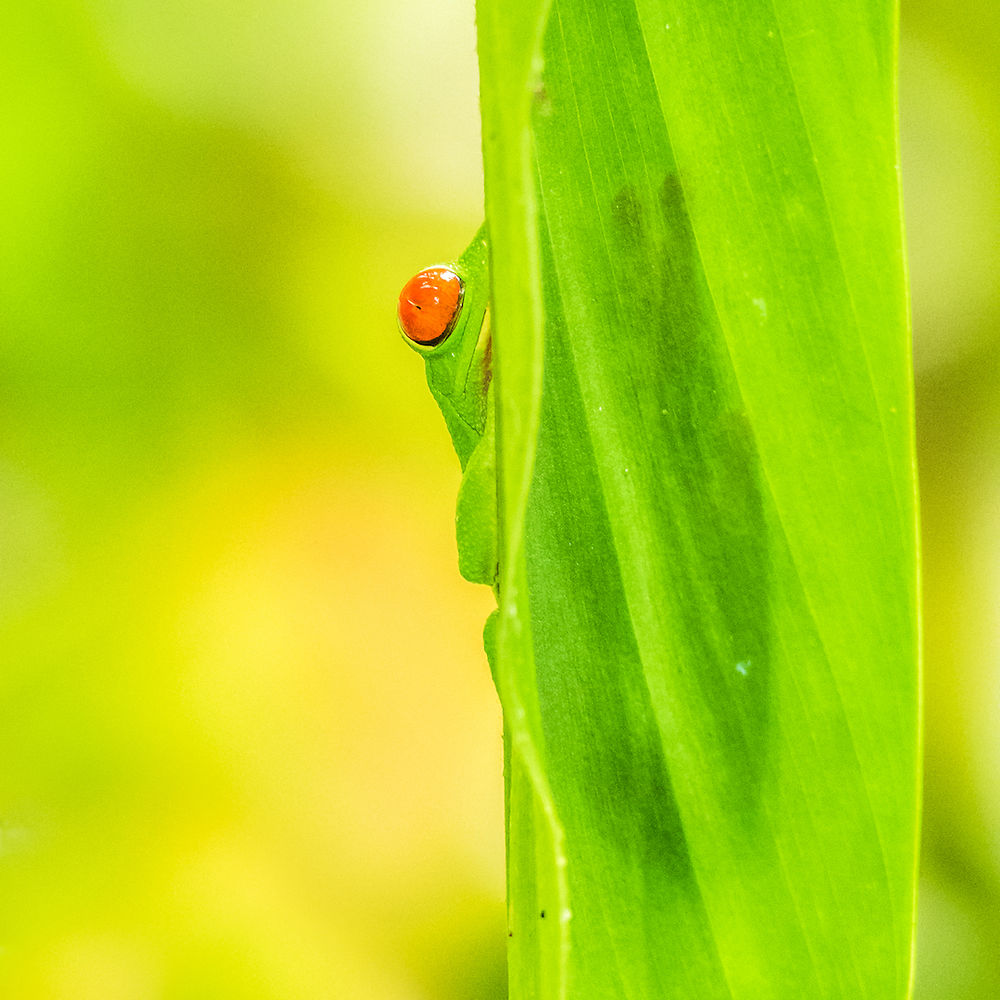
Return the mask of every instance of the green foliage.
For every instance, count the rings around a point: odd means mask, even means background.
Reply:
[[[916,848],[918,703],[915,503],[909,349],[896,168],[894,8],[879,2],[710,5],[652,0],[606,5],[586,0],[509,5],[480,0],[478,9],[488,221],[493,244],[502,604],[493,643],[506,730],[511,997],[898,998],[908,995]]]

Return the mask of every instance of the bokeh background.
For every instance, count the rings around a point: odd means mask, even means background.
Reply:
[[[452,528],[458,466],[417,360],[395,333],[394,296],[414,269],[461,251],[483,213],[472,0],[153,3],[149,0],[15,0],[0,11],[0,997],[21,1000],[149,1000],[183,998],[491,1000],[505,996],[500,717],[479,642],[491,595],[459,579]],[[926,570],[927,784],[918,981],[920,1000],[1000,997],[1000,525],[998,9],[987,0],[948,5],[906,0],[903,11],[903,167],[913,289]]]

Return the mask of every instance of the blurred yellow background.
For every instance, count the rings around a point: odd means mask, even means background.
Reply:
[[[505,995],[500,717],[479,639],[492,596],[458,577],[452,528],[458,465],[417,360],[395,333],[395,294],[413,270],[462,250],[483,213],[472,0],[165,4],[128,0],[52,0],[0,10],[0,650],[0,998],[15,1000],[136,1000],[186,998],[494,999]],[[946,13],[925,0],[904,8],[903,88],[904,170],[914,292],[926,556],[928,786],[919,988],[921,1000],[1000,996],[1000,797],[997,793],[1000,624],[998,333],[998,13],[982,0]]]

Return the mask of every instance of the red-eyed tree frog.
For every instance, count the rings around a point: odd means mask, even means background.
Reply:
[[[425,268],[408,281],[400,293],[398,308],[399,325],[406,343],[424,358],[428,385],[442,412],[464,472],[457,499],[456,522],[460,572],[468,580],[489,585],[498,593],[495,413],[492,379],[488,257],[485,225],[455,263]]]

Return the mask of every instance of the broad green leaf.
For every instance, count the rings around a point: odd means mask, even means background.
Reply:
[[[506,719],[511,998],[902,998],[908,994],[916,849],[918,700],[915,502],[909,350],[896,166],[895,8],[876,0],[741,2],[555,0],[554,4],[478,2],[488,224],[492,244],[501,546],[500,613],[488,634]]]

